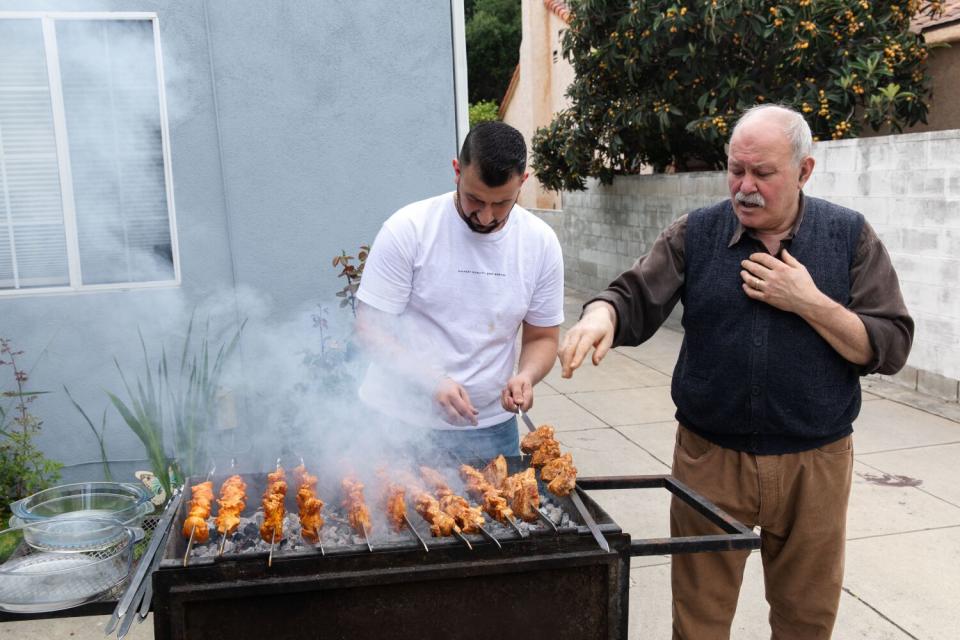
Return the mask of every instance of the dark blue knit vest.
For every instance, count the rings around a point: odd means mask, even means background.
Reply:
[[[766,251],[760,242],[745,233],[737,244],[728,246],[738,223],[729,200],[689,214],[685,235],[685,282],[682,295],[684,338],[671,385],[679,422],[717,444],[738,450],[761,454],[775,454],[809,450],[849,434],[861,404],[858,368],[844,359],[800,317],[747,297],[741,287],[741,262],[753,253]],[[804,217],[787,250],[807,268],[819,290],[846,307],[850,298],[849,275],[863,224],[863,215],[816,198],[804,197]]]

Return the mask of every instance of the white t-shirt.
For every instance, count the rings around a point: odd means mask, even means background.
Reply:
[[[457,213],[452,192],[403,207],[385,222],[372,245],[356,297],[365,304],[398,317],[399,335],[395,336],[420,363],[436,367],[465,388],[478,412],[478,427],[496,426],[511,416],[500,404],[500,393],[513,373],[517,357],[517,338],[522,321],[541,327],[557,326],[563,322],[563,260],[558,238],[547,224],[518,205],[514,207],[504,227],[491,235],[472,232]],[[413,392],[387,365],[372,363],[359,392],[362,400],[390,416],[409,423],[441,429],[464,429],[447,423],[436,414],[429,394]]]

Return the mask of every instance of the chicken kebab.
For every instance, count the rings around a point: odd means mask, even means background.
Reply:
[[[246,505],[246,484],[239,475],[232,475],[222,483],[218,500],[218,514],[214,521],[221,538],[219,554],[222,554],[227,536],[233,535],[240,523],[240,515]]]
[[[284,503],[287,487],[285,471],[279,464],[275,472],[268,473],[266,490],[263,496],[262,503],[264,518],[260,528],[260,535],[263,540],[272,544],[283,537],[283,522],[285,515],[285,507]]]
[[[214,498],[212,481],[205,481],[191,487],[191,498],[188,508],[188,512],[183,524],[182,533],[185,537],[199,543],[206,543],[209,539],[209,530],[206,519],[210,516],[212,503]]]
[[[359,534],[367,536],[372,529],[372,525],[370,513],[365,501],[363,492],[364,484],[351,475],[342,480],[341,485],[344,495],[342,506],[347,510],[349,525]]]
[[[462,464],[460,468],[460,474],[466,485],[467,491],[472,497],[479,501],[484,511],[496,520],[502,523],[509,523],[514,514],[507,500],[499,488],[487,480],[483,473],[470,465]]]
[[[301,527],[301,535],[303,539],[313,544],[317,544],[320,539],[320,530],[324,523],[321,511],[325,503],[317,497],[316,490],[318,478],[308,472],[302,463],[292,470],[298,486],[296,499]]]
[[[425,550],[429,552],[429,547],[408,519],[406,511],[406,497],[407,489],[399,482],[389,479],[386,470],[381,470],[378,474],[383,489],[382,496],[382,504],[387,517],[388,525],[394,532],[399,533],[405,529],[413,535]]]
[[[419,470],[422,478],[431,489],[439,500],[438,506],[442,512],[453,518],[460,531],[464,533],[480,533],[485,520],[480,506],[471,507],[468,501],[461,496],[455,494],[438,471],[429,467],[421,466]]]
[[[556,496],[568,496],[575,487],[577,472],[570,453],[561,455],[559,442],[555,439],[554,430],[550,425],[542,425],[534,431],[525,435],[522,439],[520,447],[523,452],[531,455],[531,465],[541,470],[541,478],[547,485],[547,489]]]
[[[497,516],[485,507],[488,501],[492,510],[506,514],[502,505],[494,496],[498,494],[506,503],[506,507],[510,512],[509,516],[516,516],[527,522],[533,522],[538,519],[540,502],[539,492],[535,476],[530,469],[510,476],[507,463],[504,455],[499,455],[488,463],[479,473],[472,467],[463,464],[460,471],[468,485],[468,490],[484,495],[485,510],[499,520]]]

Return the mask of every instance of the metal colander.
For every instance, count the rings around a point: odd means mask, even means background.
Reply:
[[[85,551],[54,551],[38,550],[21,541],[0,567],[0,609],[13,612],[37,612],[61,610],[97,600],[121,586],[130,573],[134,552],[135,534],[133,530],[117,523],[122,533],[112,537],[113,542],[100,549]],[[0,532],[0,545],[21,540],[27,536],[26,528],[37,526],[33,524]]]

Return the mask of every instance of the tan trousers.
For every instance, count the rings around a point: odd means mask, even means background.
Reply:
[[[672,475],[747,526],[761,526],[761,556],[764,570],[766,598],[770,606],[770,622],[773,640],[830,639],[838,608],[842,584],[846,520],[853,462],[852,438],[848,436],[822,448],[794,454],[759,456],[719,447],[678,425]],[[672,561],[673,621],[673,640],[728,640],[749,551],[674,554]],[[709,535],[723,532],[675,497],[671,505],[671,535],[676,536]]]

